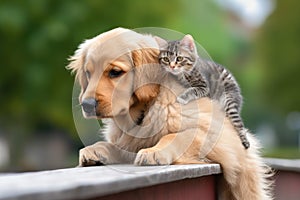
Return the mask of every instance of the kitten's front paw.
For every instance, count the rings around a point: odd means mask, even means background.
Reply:
[[[180,96],[177,97],[177,102],[179,102],[181,104],[185,105],[189,102],[186,100]]]
[[[149,148],[147,149],[143,149],[139,151],[134,162],[135,165],[169,165],[172,163],[172,159],[170,159],[170,156],[166,155],[162,155],[164,154],[160,151],[154,150],[153,148]]]

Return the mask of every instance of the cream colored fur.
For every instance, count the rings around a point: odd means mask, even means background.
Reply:
[[[137,165],[159,165],[205,163],[212,162],[221,164],[225,180],[223,184],[220,199],[255,200],[266,200],[271,199],[270,190],[271,186],[267,173],[269,169],[264,164],[259,154],[259,144],[253,135],[248,135],[251,145],[248,151],[244,149],[236,132],[217,103],[207,98],[202,98],[186,105],[182,105],[176,102],[176,96],[181,93],[184,89],[175,79],[163,73],[157,64],[158,46],[154,38],[149,35],[142,35],[126,29],[118,28],[102,34],[81,44],[73,57],[69,66],[77,75],[77,80],[81,83],[82,90],[79,100],[93,96],[98,101],[97,114],[99,118],[105,118],[106,124],[105,136],[107,141],[99,142],[81,149],[79,161],[80,166],[94,165],[100,162],[104,164],[125,163],[133,163]],[[114,67],[123,70],[125,74],[118,78],[111,79],[107,74]],[[144,117],[140,125],[134,124],[143,113]],[[91,73],[91,77],[88,81],[84,72],[88,69]]]

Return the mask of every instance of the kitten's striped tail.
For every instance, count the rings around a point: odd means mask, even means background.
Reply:
[[[236,103],[230,102],[227,107],[225,111],[227,115],[232,123],[234,127],[237,131],[239,135],[240,139],[242,143],[245,148],[246,149],[248,149],[250,147],[250,143],[247,138],[247,133],[248,135],[249,130],[245,128],[242,120],[238,111]]]

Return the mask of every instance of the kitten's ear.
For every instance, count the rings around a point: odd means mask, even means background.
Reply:
[[[159,48],[166,48],[168,44],[169,43],[165,40],[157,36],[154,36],[154,38],[158,44],[159,46]]]
[[[187,34],[187,36],[186,34],[180,42],[183,46],[186,46],[189,50],[197,52],[195,51],[197,51],[196,48],[193,37],[191,35]]]

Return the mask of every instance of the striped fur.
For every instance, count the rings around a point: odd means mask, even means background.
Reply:
[[[176,76],[181,83],[188,87],[184,92],[177,97],[178,103],[186,104],[191,101],[203,97],[210,97],[210,98],[218,101],[223,107],[227,116],[237,131],[245,149],[249,148],[250,144],[247,138],[248,129],[245,128],[240,115],[242,100],[240,89],[236,80],[230,72],[222,66],[213,62],[203,60],[199,58],[192,36],[186,35],[182,40],[172,41],[168,42],[161,50],[159,57],[159,61],[162,67],[168,72]]]

